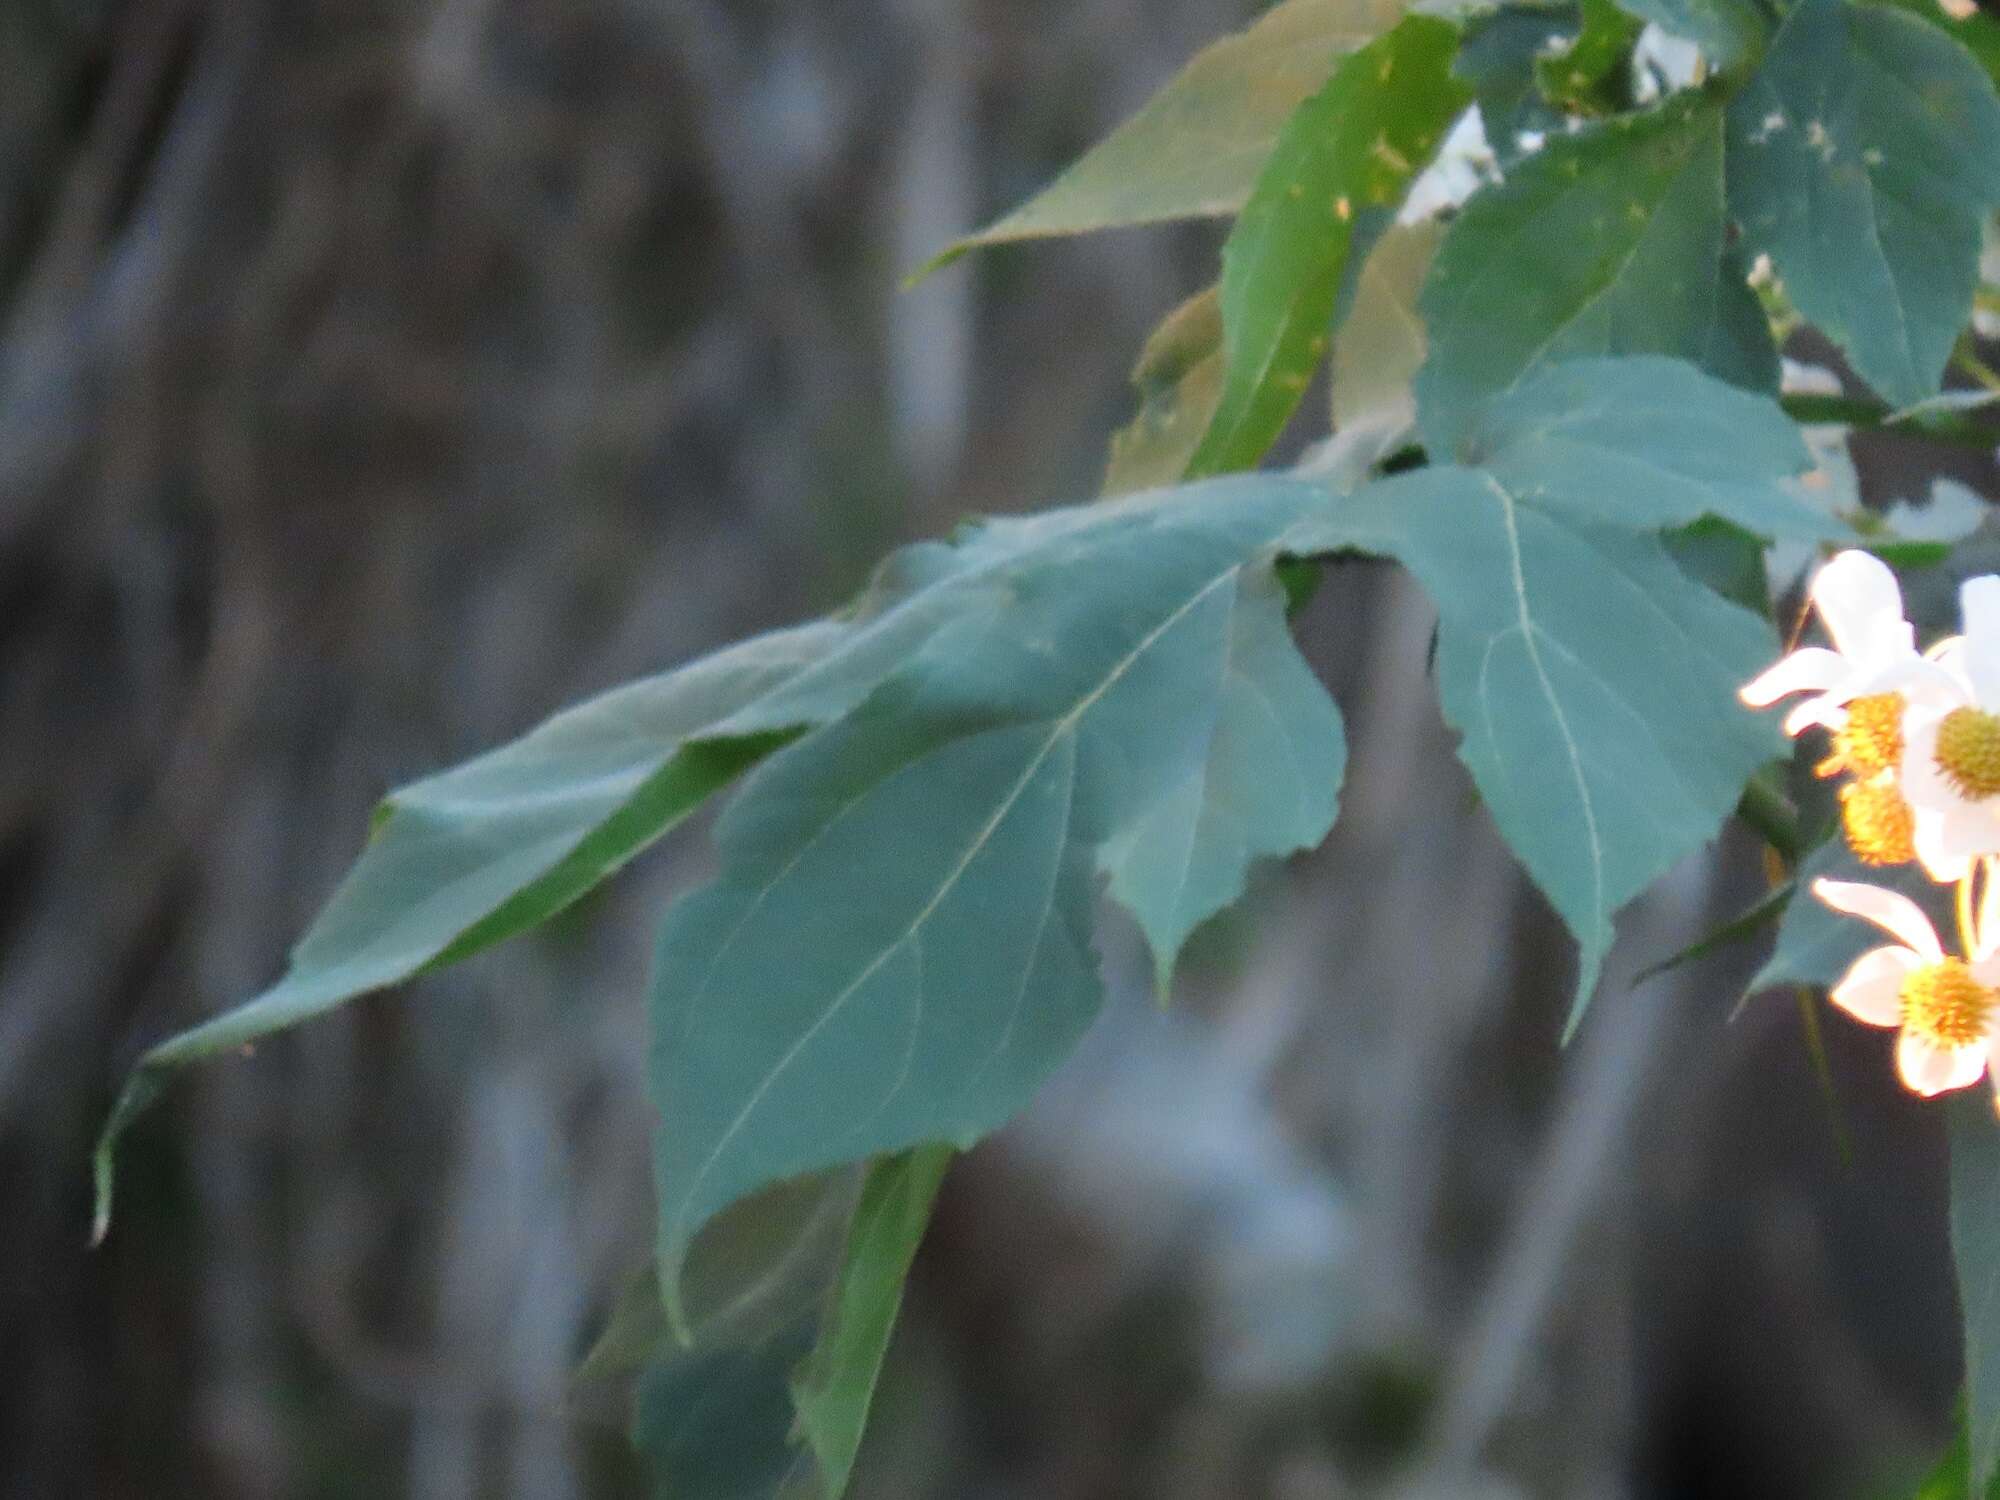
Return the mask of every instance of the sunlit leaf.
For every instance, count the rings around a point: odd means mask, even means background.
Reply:
[[[1253,467],[1283,428],[1323,356],[1346,261],[1360,216],[1392,209],[1471,94],[1449,71],[1459,32],[1441,19],[1414,15],[1342,62],[1324,88],[1301,105],[1287,124],[1223,250],[1220,296],[1224,335],[1223,389],[1216,411],[1187,471],[1196,476]]]

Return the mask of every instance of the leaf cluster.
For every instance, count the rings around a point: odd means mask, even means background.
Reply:
[[[1112,440],[1105,499],[970,526],[892,555],[850,607],[602,695],[483,757],[390,794],[364,850],[271,989],[141,1057],[97,1156],[101,1235],[117,1139],[175,1070],[478,951],[548,920],[720,792],[716,876],[666,912],[649,999],[658,1249],[585,1374],[639,1370],[635,1433],[675,1496],[840,1495],[853,1465],[908,1269],[950,1156],[1020,1111],[1089,1027],[1101,1002],[1091,923],[1104,893],[1145,933],[1163,997],[1189,933],[1238,898],[1252,863],[1317,845],[1334,823],[1346,750],[1341,715],[1291,641],[1287,607],[1324,557],[1362,554],[1407,566],[1436,602],[1439,701],[1490,816],[1580,947],[1569,1025],[1580,1022],[1624,903],[1717,833],[1780,753],[1775,727],[1740,711],[1735,687],[1776,653],[1764,548],[1852,541],[1857,514],[1831,504],[1781,393],[1780,338],[1802,321],[1820,329],[1874,396],[1843,401],[1845,420],[1973,421],[1936,404],[1978,290],[1982,232],[2000,200],[1999,24],[1853,0],[1593,0],[1506,4],[1471,15],[1405,14],[1396,0],[1288,0],[1199,55],[1150,103],[1030,202],[948,250],[1192,216],[1234,216],[1215,284],[1169,314],[1137,362],[1137,417]],[[1972,1326],[1969,1468],[1982,1481],[1994,1471],[2000,1385],[1987,1365],[2000,1337],[2000,1126],[1966,1122],[1954,1153],[1958,1236]],[[1804,904],[1789,912],[1764,983],[1827,983],[1841,944]],[[1331,371],[1331,434],[1291,470],[1259,471],[1323,369]],[[1805,849],[1782,800],[1757,823],[1790,859]]]

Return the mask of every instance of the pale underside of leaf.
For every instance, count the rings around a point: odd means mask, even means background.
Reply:
[[[1339,59],[1395,23],[1403,8],[1400,0],[1284,0],[1243,32],[1223,39],[1200,53],[1149,102],[1026,204],[945,250],[924,272],[978,246],[1181,218],[1229,215],[1239,210],[1291,111],[1324,83]]]
[[[1362,266],[1350,305],[1333,341],[1331,403],[1335,428],[1342,429],[1386,418],[1406,423],[1414,420],[1416,409],[1412,383],[1429,349],[1425,326],[1416,301],[1444,229],[1437,220],[1392,225],[1378,239]]]
[[[1207,430],[1221,396],[1224,364],[1222,319],[1217,288],[1210,287],[1187,300],[1166,317],[1146,342],[1131,377],[1141,404],[1131,423],[1112,436],[1104,493],[1118,495],[1179,482]]]

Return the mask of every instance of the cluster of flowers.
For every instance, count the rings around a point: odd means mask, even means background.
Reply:
[[[1990,1070],[2000,1094],[2000,787],[2000,576],[1970,579],[1960,590],[1962,632],[1919,652],[1893,572],[1870,554],[1850,550],[1830,559],[1810,584],[1810,598],[1834,645],[1796,649],[1742,689],[1744,702],[1759,707],[1805,692],[1784,723],[1791,736],[1818,725],[1832,732],[1831,754],[1817,767],[1819,775],[1846,777],[1838,792],[1846,840],[1862,863],[1876,867],[1916,863],[1935,882],[1957,886],[1957,951],[1949,950],[1920,906],[1901,893],[1866,883],[1818,879],[1812,892],[1831,908],[1874,922],[1897,941],[1864,954],[1831,992],[1834,1001],[1865,1024],[1899,1028],[1896,1051],[1899,1076],[1910,1089],[1927,1096],[1972,1085]]]

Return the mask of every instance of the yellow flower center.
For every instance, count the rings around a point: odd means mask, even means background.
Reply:
[[[1831,777],[1845,769],[1864,779],[1898,767],[1903,749],[1902,721],[1905,702],[1899,693],[1866,695],[1848,702],[1846,723],[1833,734],[1832,753],[1815,769],[1821,777]]]
[[[1885,773],[1866,781],[1851,782],[1840,789],[1841,818],[1846,839],[1851,849],[1864,864],[1877,866],[1903,864],[1915,859],[1913,812],[1900,793],[1893,775]]]
[[[1975,800],[2000,795],[2000,716],[1976,708],[1962,707],[1949,712],[1939,724],[1935,760],[1938,769],[1963,796]]]
[[[1942,1049],[1966,1046],[1979,1041],[1986,1033],[1987,1023],[2000,995],[1977,982],[1962,959],[1950,957],[1914,970],[1903,981],[1899,994],[1904,1027]]]

